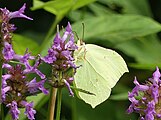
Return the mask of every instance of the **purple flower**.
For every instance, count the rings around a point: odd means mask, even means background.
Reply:
[[[8,64],[6,64],[4,63],[2,67],[2,68],[11,69],[12,69],[12,66]]]
[[[37,82],[35,77],[33,80],[31,80],[27,77],[31,72],[24,72],[27,70],[19,64],[15,65],[17,66],[12,66],[8,64],[4,63],[6,64],[3,64],[3,68],[7,69],[6,71],[7,73],[3,75],[2,76],[2,86],[1,90],[2,92],[1,96],[2,98],[2,102],[12,109],[10,111],[10,112],[12,115],[13,120],[17,120],[18,118],[19,111],[18,110],[19,107],[24,107],[26,108],[26,112],[25,113],[30,120],[34,120],[34,114],[37,112],[31,107],[33,107],[33,103],[27,103],[26,101],[26,97],[29,95],[36,95],[38,91],[42,91],[44,94],[48,94],[48,90],[45,89],[44,86],[46,79],[41,80],[38,82]],[[34,63],[37,64],[34,66],[36,70],[38,66],[38,63]],[[35,71],[31,71],[33,72]],[[15,113],[14,111],[15,109]],[[29,94],[30,93],[32,94]]]
[[[131,104],[128,109],[127,112],[129,114],[133,112],[135,110],[136,110],[135,106],[140,102],[134,98],[136,97],[132,96],[131,95],[130,91],[128,94],[129,98],[129,100],[131,103]]]
[[[15,54],[13,58],[13,59],[17,60],[25,65],[26,68],[30,68],[29,60],[34,60],[35,59],[33,55],[32,57],[29,52],[28,54],[28,49],[27,49],[24,55],[19,55]]]
[[[155,109],[155,102],[153,101],[149,102],[148,101],[147,108],[145,111],[146,114],[145,117],[146,120],[154,120],[154,115],[156,114]]]
[[[24,4],[18,11],[12,12],[11,12],[5,8],[3,9],[4,8],[0,8],[0,24],[1,40],[1,45],[3,48],[2,52],[3,54],[3,58],[1,58],[5,60],[3,61],[8,61],[12,59],[13,59],[13,58],[15,54],[12,48],[12,44],[11,46],[12,41],[12,37],[11,33],[15,30],[16,30],[16,28],[14,24],[11,24],[9,23],[11,19],[16,18],[25,18],[31,20],[33,19],[29,17],[27,17],[27,16],[23,14],[26,7],[26,4]]]
[[[150,88],[146,85],[140,85],[135,76],[134,83],[136,85],[132,91],[133,92],[129,93],[129,98],[130,96],[134,97],[134,96],[139,94],[139,91],[145,91],[149,89]]]
[[[5,75],[2,75],[2,82],[1,93],[2,101],[4,101],[6,97],[6,93],[12,88],[9,86],[7,86],[7,84],[6,80],[11,78],[13,76],[11,75],[7,75],[9,74]]]
[[[153,73],[153,77],[148,79],[150,81],[147,81],[145,85],[143,85],[139,84],[135,77],[134,84],[136,85],[130,94],[130,91],[128,96],[131,103],[127,111],[129,113],[136,112],[140,114],[140,119],[143,120],[159,120],[161,117],[161,113],[160,108],[161,110],[160,104],[159,102],[161,97],[159,93],[161,93],[161,88],[160,79],[161,75],[159,71],[159,68],[157,67],[155,72]]]
[[[25,115],[27,115],[28,119],[33,120],[35,120],[34,115],[35,113],[36,115],[36,112],[33,108],[33,102],[27,103],[26,101],[22,101],[21,103],[24,107],[25,105],[26,110],[25,108]]]
[[[14,87],[14,84],[19,84],[21,87],[24,86],[23,89],[24,87],[23,94],[26,90],[27,93],[28,91],[33,94],[37,92],[39,90],[40,90],[46,94],[48,94],[48,91],[43,87],[46,80],[44,79],[38,82],[36,82],[36,78],[35,78],[32,80],[30,81],[25,79],[27,78],[26,76],[31,73],[34,73],[34,71],[32,71],[26,72],[26,69],[23,70],[22,66],[20,65],[16,65],[18,66],[13,67],[8,64],[4,64],[3,67],[4,67],[8,70],[8,74],[6,74],[2,76],[3,80],[2,85],[2,89],[6,87],[7,86]],[[17,87],[17,89],[16,88],[12,88],[13,91],[14,89],[16,93],[16,90],[17,92],[19,91]],[[35,65],[36,63],[35,67],[34,65],[35,69],[37,69],[36,67],[38,66],[36,62]],[[36,71],[35,73],[37,73]],[[9,82],[6,82],[7,81]]]
[[[1,93],[2,101],[5,101],[6,97],[6,94],[10,89],[11,91],[11,87],[10,86],[5,86],[7,87],[3,87],[1,90]]]
[[[71,26],[69,22],[68,23],[68,27],[67,25],[66,30],[61,38],[61,35],[60,37],[59,30],[54,39],[54,41],[52,47],[48,49],[48,54],[44,57],[42,59],[44,62],[49,64],[52,65],[53,76],[55,76],[56,81],[53,80],[51,83],[54,84],[51,86],[55,87],[59,87],[66,86],[68,89],[71,96],[74,96],[74,94],[71,89],[70,86],[70,85],[74,79],[73,80],[73,76],[75,72],[77,68],[77,67],[74,62],[73,53],[77,48],[76,44],[74,42],[74,34],[73,34]],[[68,70],[72,70],[73,74],[73,75],[69,76],[68,72],[70,71]],[[57,77],[61,74],[62,78],[60,79]]]
[[[19,111],[17,106],[17,102],[13,101],[11,102],[13,103],[10,103],[6,106],[10,108],[10,112],[12,116],[12,119],[14,120],[18,120],[19,118],[20,111]]]
[[[52,49],[49,49],[48,51],[48,55],[43,58],[43,59],[46,63],[51,64],[54,62],[52,61],[56,61],[56,57],[54,56],[58,53],[56,52]]]
[[[77,48],[76,44],[74,42],[74,37],[70,23],[68,23],[68,25],[64,34],[62,38],[60,36],[59,31],[57,34],[54,40],[54,44],[51,46],[53,47],[48,50],[48,55],[43,58],[44,62],[51,64],[54,64],[54,62],[60,59],[65,60],[63,61],[67,61],[63,63],[67,65],[64,65],[67,67],[71,66],[69,67],[75,67],[75,65],[73,65],[68,61],[72,61],[70,62],[74,61],[74,58],[72,56],[72,51],[76,50]],[[61,69],[59,68],[63,67],[63,65],[60,64],[58,69]],[[67,39],[69,36],[69,40]]]
[[[2,67],[4,69],[6,69],[4,74],[2,76],[1,96],[2,100],[3,101],[0,101],[8,107],[11,114],[13,120],[18,120],[19,118],[20,110],[19,112],[18,108],[26,108],[25,114],[27,115],[28,119],[33,120],[35,119],[33,115],[37,112],[33,109],[33,102],[29,103],[27,103],[26,98],[28,95],[28,93],[32,93],[33,95],[37,94],[36,91],[41,91],[46,94],[49,92],[44,88],[45,76],[45,75],[38,70],[38,67],[41,61],[40,60],[36,61],[35,65],[31,66],[29,63],[29,60],[33,60],[36,58],[32,56],[27,52],[23,55],[17,55],[12,48],[12,32],[17,29],[16,28],[14,24],[10,24],[10,20],[16,18],[24,18],[30,20],[32,20],[32,18],[25,16],[24,13],[26,7],[26,3],[17,11],[11,12],[5,8],[4,9],[0,8],[0,23],[1,41],[1,45],[2,52],[1,59],[2,59],[4,63]],[[36,78],[33,79],[35,80],[31,80],[26,76],[31,73],[35,73],[40,76],[43,80],[41,80],[38,82],[36,82]],[[13,59],[18,61],[22,64],[24,64],[23,68],[22,65],[18,64],[14,66],[9,65],[10,60],[14,60]]]
[[[29,63],[24,66],[26,66],[26,70],[25,68],[24,73],[36,73],[39,77],[40,75],[41,79],[45,79],[46,76],[39,70],[38,71],[38,67],[41,63],[41,59],[40,58],[35,62],[36,63],[32,66],[31,67]]]
[[[157,84],[159,83],[157,82],[161,83],[160,76],[161,78],[161,73],[160,75],[159,69],[160,68],[156,67],[156,71],[153,73],[153,77],[148,79],[150,80],[150,81]]]
[[[64,78],[65,85],[66,85],[71,96],[74,96],[74,94],[70,87],[69,81],[68,83]]]
[[[12,45],[7,42],[4,42],[4,47],[2,52],[4,59],[8,61],[9,60],[13,59],[13,57],[15,54],[15,53],[12,48]]]
[[[22,55],[19,55],[15,54],[13,58],[14,59],[19,61],[23,64],[24,64],[26,68],[23,72],[25,74],[32,73],[36,73],[39,77],[40,75],[41,79],[45,79],[45,75],[40,71],[37,69],[38,67],[41,63],[40,55],[39,58],[32,67],[29,63],[29,60],[34,60],[35,58],[36,57],[29,55],[31,54],[27,52],[27,49],[25,53],[22,57]]]
[[[26,9],[26,4],[24,4],[18,11],[12,12],[11,12],[5,8],[4,9],[0,8],[0,9],[2,13],[3,17],[2,17],[4,21],[8,21],[14,18],[25,18],[30,20],[34,20],[32,18],[28,17],[27,16],[23,14],[25,9]]]
[[[3,9],[4,8],[0,8],[0,11],[1,15],[0,13],[1,17],[0,15],[1,21],[1,32],[3,33],[2,37],[3,35],[3,40],[5,40],[9,42],[9,43],[11,42],[7,40],[11,39],[10,31],[11,32],[13,32],[16,28],[13,24],[9,24],[9,21],[14,18],[25,18],[31,20],[33,19],[29,17],[27,17],[27,16],[23,14],[26,7],[26,4],[24,4],[18,11],[12,12],[11,12],[5,8]]]
[[[32,93],[34,93],[38,91],[39,90],[41,90],[44,94],[48,94],[49,93],[48,90],[47,91],[44,87],[44,84],[45,80],[42,80],[38,82],[36,82],[36,78],[35,78],[27,84],[28,88],[29,88],[29,92]]]
[[[151,95],[155,102],[156,104],[158,102],[159,94],[159,85],[155,83],[154,82],[152,86],[151,84],[150,90],[151,88]]]

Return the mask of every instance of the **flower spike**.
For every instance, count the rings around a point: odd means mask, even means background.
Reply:
[[[136,78],[135,76],[134,83],[136,85],[133,89],[131,93],[130,91],[128,94],[129,101],[132,102],[127,111],[129,113],[136,112],[140,114],[140,120],[160,120],[161,116],[161,110],[160,112],[161,107],[160,106],[160,101],[159,103],[161,97],[159,93],[161,93],[161,88],[160,79],[161,75],[158,67],[156,67],[156,71],[153,74],[152,78],[149,78],[145,85],[138,84],[140,83],[136,80]]]

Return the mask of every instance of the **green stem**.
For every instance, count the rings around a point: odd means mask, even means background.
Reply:
[[[48,109],[48,113],[47,120],[54,120],[54,117],[55,105],[56,100],[57,88],[51,87],[50,95]]]
[[[2,65],[3,63],[1,59],[0,61],[0,95],[1,97],[1,92],[2,80]]]
[[[2,103],[1,106],[1,120],[4,120],[4,107]]]
[[[50,28],[41,46],[41,50],[43,50],[45,45],[47,44],[50,38],[56,29],[57,24],[61,21],[64,16],[56,16],[56,18]]]
[[[3,49],[1,45],[0,48],[0,102],[2,100],[1,97],[2,92],[1,94],[2,81],[2,68],[3,63],[3,59],[2,55],[3,57],[2,53],[2,49]],[[0,103],[0,120],[4,120],[4,114],[3,109],[3,105],[4,104]]]
[[[57,107],[56,116],[56,120],[60,120],[61,106],[62,92],[62,88],[58,88],[58,92],[57,101]]]
[[[76,116],[77,113],[76,100],[75,96],[73,99],[72,97],[72,106],[71,104],[72,112],[72,120],[77,120],[77,114]]]

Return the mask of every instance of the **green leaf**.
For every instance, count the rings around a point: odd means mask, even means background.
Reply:
[[[83,102],[82,100],[78,99],[76,98],[78,97],[70,97],[68,91],[65,90],[65,88],[62,97],[62,101],[67,108],[71,108],[72,114],[72,119],[70,120],[137,120],[138,116],[135,116],[135,114],[126,115],[128,114],[125,112],[128,106],[127,105],[127,101],[117,101],[111,100],[105,101],[105,102],[94,109],[91,109],[91,107]],[[119,105],[119,110],[118,108]]]
[[[153,62],[155,63],[129,63],[129,66],[134,68],[142,70],[141,69],[147,70],[146,69],[153,71],[155,70],[155,69],[157,65],[160,69],[161,67],[161,63],[157,63]]]
[[[121,42],[124,42],[131,39],[144,36],[158,32],[161,30],[161,25],[153,20],[149,18],[141,16],[135,15],[110,15],[112,16],[107,16],[91,17],[88,19],[84,19],[83,21],[76,22],[76,23],[72,25],[73,31],[74,31],[79,35],[83,34],[82,33],[82,22],[85,24],[85,32],[84,30],[85,36],[84,36],[85,41],[91,42],[93,43],[98,41],[100,43],[102,39],[105,46],[108,40],[114,44],[117,44]],[[52,37],[45,45],[42,52],[42,55],[45,55],[47,52],[48,48],[52,45],[53,39]]]
[[[68,0],[56,0],[54,1],[50,1],[44,4],[44,9],[49,12],[58,16],[63,15],[64,15],[68,12],[70,11],[73,1],[71,0],[66,1]]]
[[[71,8],[72,4],[73,4],[73,0],[57,0],[45,2],[42,2],[38,0],[34,0],[33,2],[34,4],[32,10],[40,9],[42,8],[51,13],[59,16],[62,15],[66,14]]]
[[[53,2],[53,0],[46,2],[42,2],[39,0],[34,0],[33,3],[32,11],[33,10],[40,9],[42,8],[49,12],[58,16],[63,15],[65,15],[67,13],[71,10],[75,10],[86,5],[95,1],[97,0],[54,0]]]
[[[113,44],[117,44],[124,41],[135,38],[144,36],[155,33],[161,31],[161,25],[150,18],[137,15],[112,15],[110,16],[108,15],[106,16],[92,17],[88,19],[85,19],[85,20],[77,22],[72,26],[74,31],[79,35],[82,33],[82,22],[85,24],[85,29],[84,34],[85,32],[85,37],[84,39],[88,41],[88,40],[92,40],[89,42],[96,42],[93,40],[107,40],[113,43]]]
[[[13,48],[17,54],[24,54],[27,48],[28,48],[29,52],[33,53],[31,54],[33,55],[37,55],[38,51],[39,51],[39,47],[37,43],[31,39],[17,34],[14,34],[13,37]]]
[[[152,16],[152,14],[150,10],[150,7],[148,3],[148,0],[142,0],[139,2],[136,0],[101,0],[102,3],[103,1],[103,3],[108,5],[110,8],[115,9],[116,6],[116,8],[119,7],[123,10],[120,11],[123,13],[133,14],[137,14],[147,16]]]
[[[68,16],[70,19],[70,20],[74,21],[78,21],[83,20],[88,18],[93,17],[93,14],[87,11],[86,12],[82,10],[74,10],[76,11],[71,11],[68,15]],[[75,17],[76,16],[78,17]]]
[[[35,10],[40,9],[43,7],[44,4],[45,3],[39,0],[33,0],[33,8],[32,6],[31,10]]]
[[[120,100],[118,101],[123,100],[127,100],[128,98],[128,93],[126,91],[125,93],[115,94],[116,95],[111,95],[110,99],[113,100]]]
[[[157,66],[161,66],[161,53],[160,55],[161,51],[161,44],[159,40],[158,41],[157,37],[151,35],[149,36],[148,36],[140,38],[125,42],[126,43],[119,44],[115,47],[118,49],[125,53],[125,54],[129,56],[134,57],[134,59],[135,59],[137,63],[135,64],[131,64],[132,67],[134,67],[142,69],[151,69],[156,67]]]
[[[100,47],[96,45],[91,44],[87,44],[84,46],[85,45],[79,47],[78,51],[76,51],[74,55],[76,60],[76,65],[79,66],[80,66],[77,71],[75,75],[75,83],[76,87],[90,92],[96,94],[94,95],[90,95],[80,92],[78,92],[79,97],[87,103],[91,105],[93,109],[95,107],[106,100],[110,95],[111,91],[111,87],[112,89],[118,81],[121,76],[126,72],[128,72],[128,68],[127,68],[126,64],[120,55],[114,51]]]
[[[80,8],[91,3],[97,1],[95,0],[75,0],[75,4],[73,5],[72,10],[75,10]]]
[[[90,9],[91,10],[93,11],[95,15],[100,16],[101,15],[105,15],[109,14],[110,15],[115,13],[117,13],[113,11],[103,5],[99,4],[96,2],[94,3],[93,3],[88,6]]]

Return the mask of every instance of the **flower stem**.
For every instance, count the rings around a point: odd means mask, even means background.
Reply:
[[[4,107],[2,103],[1,106],[1,120],[4,120]]]
[[[49,114],[47,120],[54,120],[54,117],[55,105],[56,100],[57,88],[51,87],[50,96],[49,100],[48,113]]]
[[[77,120],[77,112],[76,99],[74,96],[72,99],[72,106],[71,104],[72,112],[72,120]]]
[[[0,120],[4,120],[3,107],[1,94],[2,94],[1,90],[2,84],[2,70],[3,60],[1,55],[0,60],[0,102],[1,100],[0,105]],[[0,52],[2,53],[2,48],[0,48]]]
[[[1,93],[2,81],[2,65],[3,63],[1,59],[0,61],[0,95],[1,97]]]
[[[62,92],[62,88],[58,88],[58,92],[57,101],[57,107],[56,116],[56,120],[60,120],[61,106]]]

